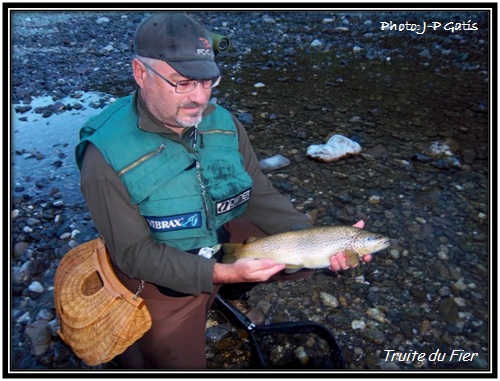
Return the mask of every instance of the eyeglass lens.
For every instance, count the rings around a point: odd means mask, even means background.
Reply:
[[[172,83],[166,78],[150,66],[141,60],[139,60],[143,65],[161,78],[170,85],[174,87],[177,93],[186,93],[191,91],[195,89],[199,81],[202,83],[203,88],[207,89],[216,87],[219,83],[221,79],[221,76],[215,78],[200,80],[183,80],[176,83]]]
[[[214,78],[202,80],[192,80],[178,81],[176,84],[176,90],[178,93],[182,93],[189,92],[195,89],[198,83],[201,83],[202,87],[206,89],[213,88],[217,86],[219,84],[221,77],[216,77],[218,78]]]

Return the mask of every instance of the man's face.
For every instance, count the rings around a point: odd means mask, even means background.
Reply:
[[[203,111],[206,109],[211,93],[211,88],[206,89],[199,83],[192,91],[180,94],[175,91],[175,87],[169,84],[158,75],[145,67],[137,58],[134,62],[134,75],[138,84],[141,89],[141,93],[146,105],[151,113],[160,121],[168,127],[176,130],[180,128],[192,127],[201,121]],[[184,77],[164,61],[159,61],[154,64],[153,69],[174,84],[180,81],[189,79]]]

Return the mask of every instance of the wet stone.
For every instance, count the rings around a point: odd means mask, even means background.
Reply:
[[[51,341],[51,337],[50,333],[47,328],[48,324],[47,320],[38,320],[33,323],[28,325],[26,328],[26,334],[31,342],[31,347],[34,355],[41,355],[49,349]]]
[[[362,329],[361,331],[360,329],[360,334],[363,338],[372,342],[378,345],[382,345],[386,340],[385,334],[381,331],[377,329]]]
[[[14,246],[14,252],[13,250],[14,257],[18,257],[19,256],[25,252],[29,246],[30,245],[26,242],[17,242]]]
[[[453,322],[457,320],[458,318],[458,311],[459,311],[458,307],[453,298],[449,297],[451,298],[445,298],[440,300],[439,303],[439,313],[443,320],[447,322]]]
[[[15,111],[22,114],[23,113],[30,111],[32,108],[32,106],[28,105],[24,105],[26,106],[17,106],[15,107]]]

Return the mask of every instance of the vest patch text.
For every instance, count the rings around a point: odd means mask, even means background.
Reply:
[[[151,230],[157,232],[164,232],[185,229],[200,228],[202,224],[201,212],[193,212],[179,215],[160,217],[144,216],[149,225]]]
[[[223,214],[228,212],[249,201],[251,194],[251,189],[247,189],[234,197],[216,203],[216,211],[217,215]]]

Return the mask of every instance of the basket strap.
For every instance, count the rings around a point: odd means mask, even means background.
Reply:
[[[93,254],[94,265],[101,278],[105,288],[110,294],[116,298],[124,298],[126,301],[140,309],[145,304],[142,298],[138,297],[124,286],[116,276],[111,265],[109,257],[104,240],[101,238],[97,238],[97,247]]]

